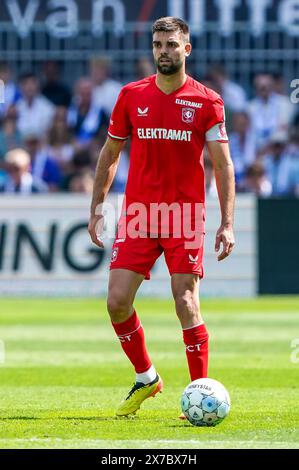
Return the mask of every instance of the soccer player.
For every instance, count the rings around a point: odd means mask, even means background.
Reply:
[[[203,149],[206,143],[214,167],[221,212],[221,223],[216,235],[215,247],[219,261],[224,260],[231,252],[234,246],[233,219],[235,190],[233,165],[230,156],[225,124],[224,105],[220,96],[186,74],[185,62],[191,51],[188,25],[180,18],[166,17],[157,20],[153,25],[153,53],[157,73],[139,81],[130,83],[122,88],[112,114],[106,143],[101,150],[96,172],[89,225],[89,231],[92,241],[100,247],[104,247],[98,232],[103,216],[99,210],[111,186],[122,150],[129,135],[132,140],[129,172],[122,213],[118,225],[118,231],[112,250],[107,305],[113,327],[124,351],[136,371],[136,382],[116,412],[117,416],[127,416],[136,412],[144,400],[162,390],[163,384],[148,354],[143,327],[133,305],[136,292],[144,279],[149,279],[151,269],[157,258],[163,253],[171,276],[171,287],[175,303],[176,312],[181,324],[191,380],[207,377],[208,359],[208,333],[199,309],[199,279],[203,277],[204,203],[205,199]],[[159,218],[152,216],[152,207],[162,206]],[[138,207],[138,230],[132,228]]]

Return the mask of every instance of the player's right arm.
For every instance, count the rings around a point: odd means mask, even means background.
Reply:
[[[98,238],[102,230],[103,222],[103,217],[101,209],[101,206],[104,201],[114,179],[120,157],[120,154],[125,144],[125,140],[113,139],[108,137],[100,153],[97,164],[94,184],[93,189],[92,199],[88,229],[92,241],[98,246],[102,248],[104,247],[103,242]]]
[[[102,205],[113,181],[116,172],[120,157],[120,153],[124,146],[126,141],[131,133],[131,124],[127,109],[127,92],[128,86],[124,86],[119,95],[111,116],[107,140],[100,153],[97,165],[92,198],[90,218],[88,230],[92,240],[97,246],[103,248],[103,243],[99,238],[102,231],[103,225]]]

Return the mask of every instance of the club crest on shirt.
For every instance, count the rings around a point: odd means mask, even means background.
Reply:
[[[114,247],[116,248],[113,248],[111,256],[111,263],[115,261],[116,261],[118,253],[118,247]]]
[[[192,123],[194,119],[195,113],[195,109],[189,108],[182,108],[182,121],[186,123]]]

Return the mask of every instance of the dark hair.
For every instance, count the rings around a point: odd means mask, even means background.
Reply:
[[[265,175],[265,169],[262,163],[258,162],[255,162],[249,166],[246,171],[246,177],[253,177],[258,176],[260,177]]]
[[[164,17],[157,19],[154,23],[152,27],[152,33],[159,32],[168,32],[179,31],[185,36],[188,41],[189,39],[189,34],[190,36],[189,28],[188,24],[183,20],[179,18],[173,17]]]
[[[219,62],[217,63],[213,63],[209,68],[209,75],[212,76],[215,74],[220,75],[223,77],[227,77],[228,74],[226,68],[225,70],[225,65]]]
[[[74,167],[78,169],[81,169],[91,165],[91,163],[92,163],[90,150],[86,148],[85,148],[78,150],[74,155],[72,161]]]
[[[22,73],[19,77],[19,82],[21,82],[21,83],[29,79],[39,80],[38,79],[38,78],[36,74],[33,72],[30,71]]]
[[[6,71],[10,69],[8,68],[10,68],[8,63],[4,61],[1,61],[0,64],[0,70],[2,71]]]

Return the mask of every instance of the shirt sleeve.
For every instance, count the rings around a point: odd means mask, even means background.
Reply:
[[[113,139],[126,140],[130,136],[131,132],[131,125],[127,109],[127,94],[124,88],[123,88],[120,93],[117,100],[112,113],[108,130],[108,135]]]
[[[221,97],[219,97],[210,104],[207,114],[206,123],[206,141],[214,141],[227,142],[228,138],[225,125],[225,116],[224,103]]]

